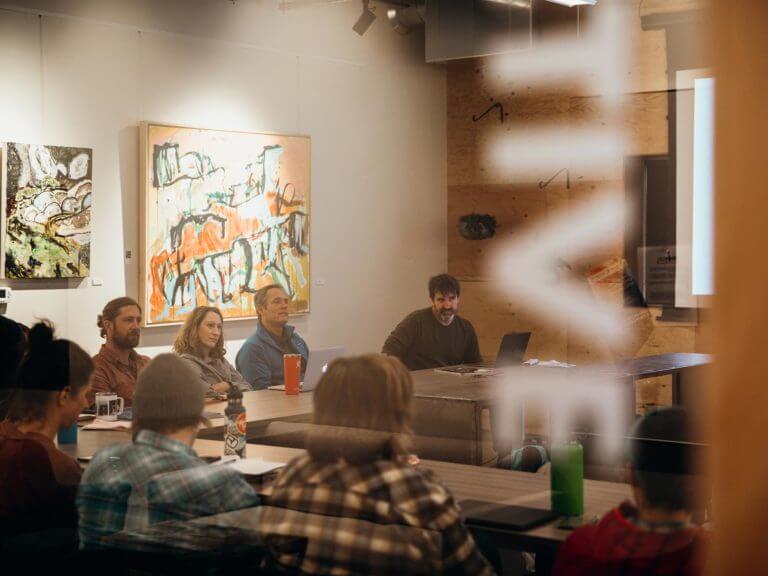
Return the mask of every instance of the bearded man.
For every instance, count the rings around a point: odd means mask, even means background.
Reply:
[[[97,325],[100,329],[102,337],[106,339],[99,352],[93,358],[95,367],[89,400],[93,405],[96,392],[116,394],[124,399],[126,406],[131,404],[139,372],[149,363],[150,358],[136,353],[135,348],[139,345],[142,310],[136,301],[128,297],[120,297],[109,302],[98,317]]]
[[[429,279],[428,289],[431,306],[411,313],[395,328],[387,339],[381,351],[385,354],[398,357],[410,370],[415,370],[482,362],[476,333],[471,323],[457,314],[459,305],[460,285],[457,279],[447,274],[442,274]]]

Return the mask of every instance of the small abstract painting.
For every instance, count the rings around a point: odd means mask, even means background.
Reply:
[[[4,198],[5,220],[3,249],[5,256],[4,274],[6,278],[24,279],[43,278],[81,278],[89,276],[91,239],[92,168],[92,149],[83,148],[14,143],[5,144],[4,165]]]
[[[222,131],[143,123],[141,129],[142,157],[142,297],[147,325],[179,323],[198,305],[217,306],[226,319],[244,319],[257,316],[252,297],[258,289],[269,284],[280,284],[291,297],[291,313],[303,313],[309,311],[310,137]]]

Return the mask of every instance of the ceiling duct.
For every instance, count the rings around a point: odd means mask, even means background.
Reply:
[[[424,13],[426,31],[425,40],[425,54],[427,63],[482,56],[527,49],[532,45],[532,2],[524,0],[426,0]]]
[[[406,34],[423,26],[425,30],[425,58],[427,62],[434,62],[494,55],[503,53],[530,50],[544,38],[552,28],[571,27],[576,35],[578,28],[578,11],[565,5],[574,2],[592,4],[597,0],[281,0],[280,7],[287,10],[349,2],[362,3],[362,12],[353,28],[361,36],[371,25],[376,17],[374,10],[379,6],[394,30],[402,34]]]

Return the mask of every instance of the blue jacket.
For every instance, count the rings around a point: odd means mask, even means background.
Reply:
[[[283,384],[283,352],[265,328],[259,323],[257,329],[243,344],[236,356],[236,368],[247,382],[251,384],[254,390],[263,389],[269,386]],[[306,367],[309,351],[306,343],[295,331],[294,327],[286,325],[285,329],[290,335],[290,340],[297,353],[302,355],[302,378]]]

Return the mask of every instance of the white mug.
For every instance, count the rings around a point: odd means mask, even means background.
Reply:
[[[116,421],[119,414],[123,413],[124,407],[124,399],[118,396],[114,393],[96,393],[95,400],[96,417],[103,420],[112,421]]]

